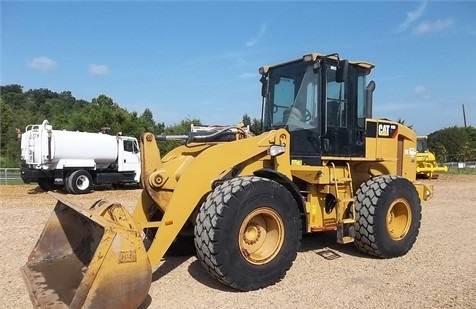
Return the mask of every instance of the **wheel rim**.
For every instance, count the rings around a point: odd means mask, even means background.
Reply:
[[[411,209],[410,205],[406,199],[400,198],[392,203],[389,208],[387,212],[386,221],[387,230],[390,237],[394,240],[400,240],[404,238],[407,234],[411,225],[412,217]]]
[[[76,181],[76,187],[80,190],[85,190],[89,188],[89,181],[88,177],[82,175],[78,177]]]
[[[280,215],[273,209],[266,207],[263,207],[256,209],[245,218],[241,225],[239,233],[239,243],[240,251],[245,259],[249,262],[256,265],[261,265],[266,263],[273,259],[278,253],[282,246],[284,238],[284,224]]]

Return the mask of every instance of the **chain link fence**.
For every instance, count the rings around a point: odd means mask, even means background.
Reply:
[[[448,168],[448,169],[453,170],[464,170],[469,169],[467,170],[472,170],[476,169],[476,161],[471,161],[473,162],[448,162],[444,164],[449,167]]]

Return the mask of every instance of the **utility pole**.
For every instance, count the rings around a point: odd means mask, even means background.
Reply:
[[[464,126],[466,129],[467,125],[466,122],[466,118],[464,104],[462,104],[463,117],[464,121]]]

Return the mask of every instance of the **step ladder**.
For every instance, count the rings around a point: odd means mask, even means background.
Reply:
[[[341,244],[349,243],[354,241],[354,234],[355,236],[354,226],[356,222],[355,217],[355,207],[353,195],[353,190],[351,172],[349,163],[346,163],[346,168],[344,171],[344,175],[338,178],[336,177],[335,166],[332,162],[332,166],[334,174],[332,181],[335,187],[335,192],[337,203],[336,207],[337,227],[337,242]],[[351,217],[343,218],[345,209],[349,208],[349,204],[351,209],[349,216]]]

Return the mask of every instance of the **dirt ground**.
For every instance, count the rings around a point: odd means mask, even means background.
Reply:
[[[439,179],[430,181],[435,187],[435,196],[431,201],[423,203],[423,215],[419,237],[412,250],[403,257],[386,260],[376,259],[360,254],[352,244],[340,245],[335,242],[335,233],[318,234],[304,239],[296,260],[284,279],[275,285],[261,290],[249,292],[239,292],[222,285],[206,273],[194,256],[186,257],[168,257],[154,273],[152,285],[147,298],[140,308],[279,308],[476,308],[476,195],[476,176],[455,176],[441,175]],[[1,209],[0,234],[1,245],[0,254],[0,308],[33,308],[19,270],[25,263],[29,254],[32,250],[55,203],[53,198],[32,185],[18,186],[0,186]],[[99,198],[120,202],[129,209],[133,207],[141,190],[102,190],[81,196],[68,196],[73,200],[88,205]]]

